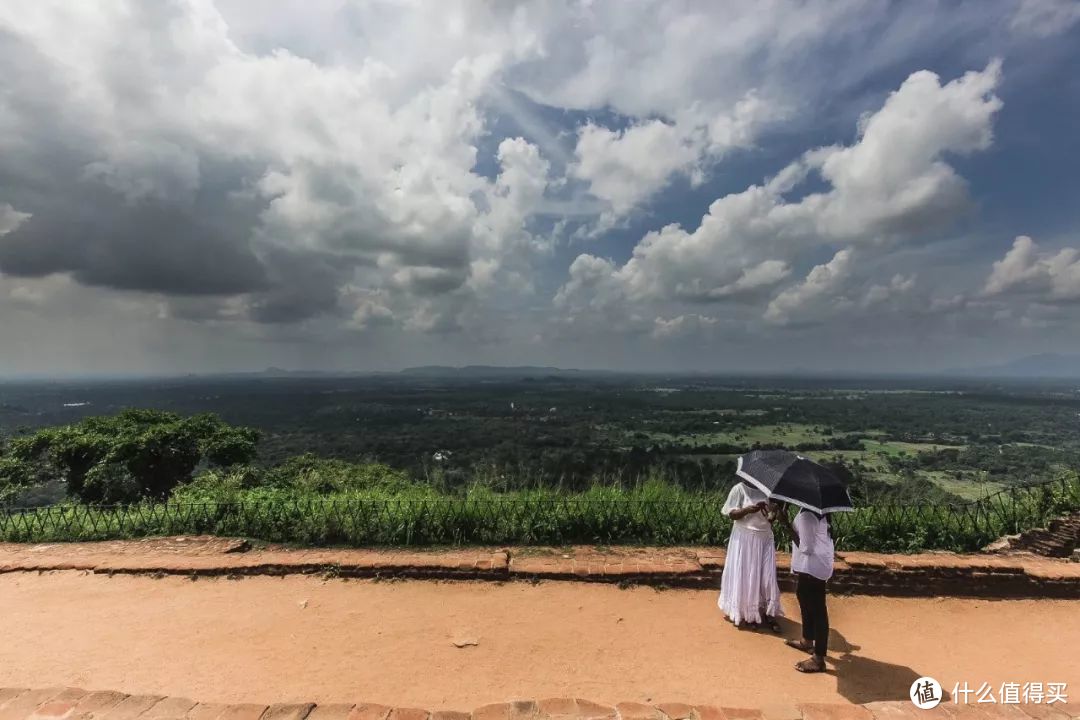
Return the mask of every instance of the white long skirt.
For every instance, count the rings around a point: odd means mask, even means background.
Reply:
[[[743,623],[761,623],[763,616],[780,617],[784,615],[781,605],[777,576],[774,536],[772,532],[757,532],[740,528],[736,525],[733,529],[728,544],[722,576],[718,605],[725,615],[737,625]]]

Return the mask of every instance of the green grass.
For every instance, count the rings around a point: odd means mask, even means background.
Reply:
[[[865,451],[869,453],[895,456],[903,454],[911,455],[921,452],[934,452],[947,449],[961,449],[967,446],[936,443],[917,443],[893,441],[862,440]]]
[[[965,446],[940,443],[920,443],[874,440],[866,436],[879,436],[885,433],[881,430],[825,433],[827,426],[796,423],[778,423],[780,424],[750,425],[736,430],[677,434],[653,431],[627,430],[623,432],[623,440],[633,439],[634,434],[643,433],[651,442],[678,443],[694,446],[707,446],[724,444],[744,446],[748,448],[756,444],[792,447],[807,443],[826,443],[832,439],[857,435],[863,438],[863,451],[810,451],[809,455],[820,456],[841,453],[846,457],[867,457],[875,455],[889,456],[947,449],[960,449]]]
[[[653,442],[678,443],[694,446],[708,446],[722,444],[739,445],[749,447],[758,443],[765,445],[782,445],[792,447],[799,444],[827,442],[831,437],[841,437],[847,434],[827,435],[821,431],[824,427],[806,424],[783,423],[781,424],[752,425],[733,431],[725,431],[678,434],[644,431],[645,435]],[[624,440],[632,438],[638,430],[624,432]]]
[[[732,522],[720,512],[725,493],[689,493],[657,479],[632,488],[597,487],[584,493],[562,494],[551,491],[496,493],[477,488],[464,495],[449,496],[421,488],[341,490],[321,495],[295,487],[246,489],[224,477],[172,502],[108,508],[71,504],[26,511],[0,511],[0,541],[49,542],[116,539],[181,534],[212,534],[312,546],[570,545],[724,545]],[[904,505],[870,506],[834,516],[834,534],[840,549],[909,552],[932,549],[974,551],[1001,535],[1043,525],[1052,517],[1080,508],[1080,481],[1074,473],[1054,483],[1032,488],[1015,488],[988,501],[965,505]],[[309,487],[317,480],[309,476],[303,482]],[[317,484],[334,484],[323,478]]]
[[[984,472],[965,472],[960,479],[956,479],[953,473],[942,471],[921,471],[916,474],[929,478],[943,489],[962,498],[970,500],[976,500],[1009,487],[1008,483],[986,480]]]
[[[663,411],[676,416],[715,415],[726,416],[759,417],[768,414],[769,410],[758,408],[747,408],[743,409],[727,408],[696,408],[692,409],[671,409]]]

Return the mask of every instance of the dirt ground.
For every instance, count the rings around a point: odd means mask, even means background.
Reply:
[[[183,696],[221,702],[362,701],[440,709],[466,709],[516,698],[580,697],[602,702],[683,702],[750,707],[796,702],[905,699],[913,679],[929,674],[950,690],[954,683],[1065,682],[1080,694],[1080,603],[1073,601],[994,601],[959,599],[830,598],[833,631],[830,674],[804,677],[791,668],[801,656],[774,635],[736,630],[719,615],[715,592],[630,588],[578,583],[465,583],[344,581],[303,577],[189,580],[59,572],[0,574],[0,686],[70,686]],[[789,617],[798,613],[793,595],[783,597]],[[797,635],[797,625],[786,622],[786,635]]]

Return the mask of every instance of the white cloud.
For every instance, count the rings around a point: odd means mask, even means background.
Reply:
[[[547,26],[540,42],[545,51],[541,57],[523,63],[512,76],[515,85],[545,105],[588,110],[606,107],[631,118],[676,117],[676,110],[696,110],[708,117],[728,113],[748,92],[760,87],[770,97],[794,96],[811,84],[839,82],[840,77],[819,78],[806,63],[807,55],[825,43],[832,45],[863,41],[868,26],[883,18],[885,6],[873,0],[843,0],[836,2],[700,3],[689,5],[652,0],[630,4],[613,0],[567,4],[541,3],[547,15],[534,21],[534,27]],[[930,37],[944,22],[920,11],[889,30],[907,36],[913,22]],[[839,65],[857,74],[863,71],[845,60]]]
[[[862,301],[864,307],[878,305],[898,296],[908,293],[914,288],[915,280],[915,275],[905,276],[899,273],[894,275],[888,284],[874,284],[867,291]]]
[[[833,292],[842,286],[852,270],[852,251],[847,248],[836,253],[830,262],[813,267],[803,282],[783,291],[772,300],[766,309],[764,317],[767,321],[778,324],[786,324],[792,321],[793,317],[801,313],[805,313],[819,301],[830,299]]]
[[[778,260],[765,260],[758,264],[745,267],[736,274],[728,274],[729,281],[721,283],[702,282],[702,278],[692,278],[675,286],[675,299],[687,302],[710,302],[731,299],[736,300],[751,299],[772,288],[790,275],[792,269],[786,262]],[[638,300],[659,296],[649,295],[650,291],[641,286],[640,293],[631,296]]]
[[[965,182],[945,161],[948,154],[971,153],[988,147],[992,140],[991,121],[1002,103],[992,94],[1000,75],[1000,64],[992,61],[985,69],[942,84],[936,75],[924,71],[913,73],[875,112],[862,118],[858,140],[850,146],[831,146],[807,152],[767,182],[717,199],[692,233],[674,224],[644,235],[622,267],[582,254],[570,269],[570,280],[558,295],[565,307],[573,296],[579,307],[601,302],[629,309],[630,304],[703,302],[738,299],[750,290],[767,287],[784,279],[797,259],[818,246],[858,243],[886,248],[891,244],[923,237],[927,231],[944,226],[969,208]],[[834,284],[817,281],[849,273],[849,251],[841,250],[830,265],[814,268],[810,282],[784,292],[769,305],[768,319],[784,324],[803,294],[824,292]],[[818,172],[829,188],[790,202],[786,197],[813,172]]]
[[[968,301],[964,294],[958,293],[953,295],[944,297],[937,297],[932,300],[929,309],[932,312],[947,313],[964,308]]]
[[[557,308],[570,309],[583,302],[594,308],[605,308],[618,301],[619,288],[614,277],[616,266],[611,260],[584,254],[578,256],[571,264],[568,272],[569,280],[559,289],[554,298],[554,303]]]
[[[811,195],[796,204],[781,208],[790,224],[806,223],[808,229],[830,238],[866,241],[914,234],[952,220],[968,206],[966,184],[944,160],[947,153],[968,154],[988,148],[992,141],[992,119],[1003,103],[992,93],[1000,78],[1000,62],[994,61],[981,72],[971,72],[942,86],[937,75],[927,71],[915,72],[888,98],[881,109],[862,118],[858,143],[846,147],[832,146],[807,153],[802,160],[805,172],[817,170],[832,188],[829,192]]]
[[[354,312],[352,316],[352,323],[355,328],[362,330],[381,325],[386,325],[391,324],[394,320],[394,315],[389,309],[382,305],[367,301],[360,304]]]
[[[654,321],[654,326],[651,334],[655,339],[664,340],[682,337],[693,337],[713,330],[721,323],[720,319],[698,314],[685,314],[668,319],[658,317]]]
[[[26,221],[31,218],[31,214],[18,211],[8,203],[0,203],[0,236],[13,231]]]
[[[697,107],[679,110],[677,121],[653,119],[639,122],[617,131],[590,123],[579,129],[575,152],[575,162],[570,168],[571,175],[587,182],[590,193],[610,205],[610,214],[601,218],[599,227],[603,229],[644,203],[679,175],[687,177],[693,186],[703,182],[710,165],[732,149],[750,146],[762,125],[780,115],[781,111],[762,100],[756,93],[751,93],[737,102],[729,113],[705,114]]]
[[[1063,248],[1056,253],[1040,252],[1037,244],[1029,236],[1018,236],[1010,249],[1002,259],[995,262],[983,288],[984,296],[994,296],[1025,291],[1039,295],[1047,302],[1080,300],[1080,250],[1073,248]]]
[[[782,118],[789,110],[774,102],[765,101],[756,91],[751,91],[734,105],[733,111],[727,114],[719,114],[708,120],[707,128],[708,146],[707,152],[713,156],[720,155],[734,148],[746,147],[752,144],[762,124]]]
[[[47,296],[43,288],[35,284],[25,283],[19,283],[10,288],[8,292],[8,297],[11,302],[17,306],[41,306],[46,302]]]
[[[1019,0],[1010,24],[1014,31],[1039,37],[1046,37],[1066,32],[1080,20],[1080,3],[1075,0]]]
[[[611,204],[613,215],[620,216],[628,212],[668,183],[674,174],[683,173],[699,180],[701,173],[700,162],[704,137],[699,134],[687,134],[675,125],[653,119],[616,132],[589,123],[580,130],[575,152],[577,161],[570,170],[573,175],[588,182],[591,194]]]
[[[500,171],[493,185],[485,191],[486,210],[480,213],[473,230],[475,239],[471,253],[483,266],[473,266],[489,280],[493,278],[495,270],[505,264],[513,266],[524,257],[536,253],[545,253],[550,249],[546,241],[529,232],[528,223],[543,203],[550,182],[550,162],[542,156],[538,147],[520,138],[507,138],[500,143],[496,156]],[[484,278],[478,278],[478,284],[484,284]]]

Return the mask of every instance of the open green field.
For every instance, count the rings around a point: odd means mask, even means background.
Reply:
[[[862,441],[866,453],[890,456],[893,455],[914,454],[919,452],[936,451],[944,449],[961,449],[964,445],[955,445],[936,443],[918,443],[895,441],[876,441],[867,439]]]
[[[916,443],[897,441],[882,441],[862,439],[863,450],[835,450],[807,451],[806,455],[816,460],[821,460],[839,457],[848,462],[859,461],[865,468],[882,472],[886,471],[888,459],[892,457],[911,456],[927,452],[935,452],[945,449],[960,449],[964,447],[959,445],[948,445],[936,443]]]
[[[638,435],[644,435],[652,442],[680,443],[693,446],[708,446],[726,444],[751,446],[755,444],[792,446],[808,443],[823,443],[832,438],[847,435],[849,433],[831,433],[827,427],[801,423],[781,423],[777,424],[745,425],[733,430],[710,431],[679,434],[666,432],[643,430],[626,431],[624,438],[641,440]],[[873,431],[865,434],[872,434],[880,431]]]
[[[984,473],[969,473],[964,475],[959,479],[955,478],[952,474],[938,471],[923,471],[919,474],[931,480],[941,488],[958,496],[970,500],[975,500],[1008,487],[1007,483],[1000,482],[986,479]]]
[[[845,433],[831,432],[824,426],[804,423],[779,423],[774,424],[744,426],[735,430],[681,434],[636,431],[623,433],[624,441],[641,441],[644,434],[648,442],[679,445],[694,448],[707,448],[720,445],[751,446],[755,445],[795,447],[807,443],[822,444],[838,438],[855,436],[861,438],[862,449],[832,450],[804,450],[806,456],[818,461],[839,461],[860,467],[873,479],[891,484],[903,482],[903,478],[897,476],[889,470],[889,458],[904,457],[950,449],[961,450],[965,445],[938,443],[923,443],[872,439],[866,436],[885,436],[883,429]],[[984,472],[965,472],[959,477],[950,472],[917,470],[913,476],[928,480],[946,491],[964,499],[974,500],[1007,487],[1007,483],[989,480]],[[716,462],[733,461],[738,453],[716,453],[707,455]]]

